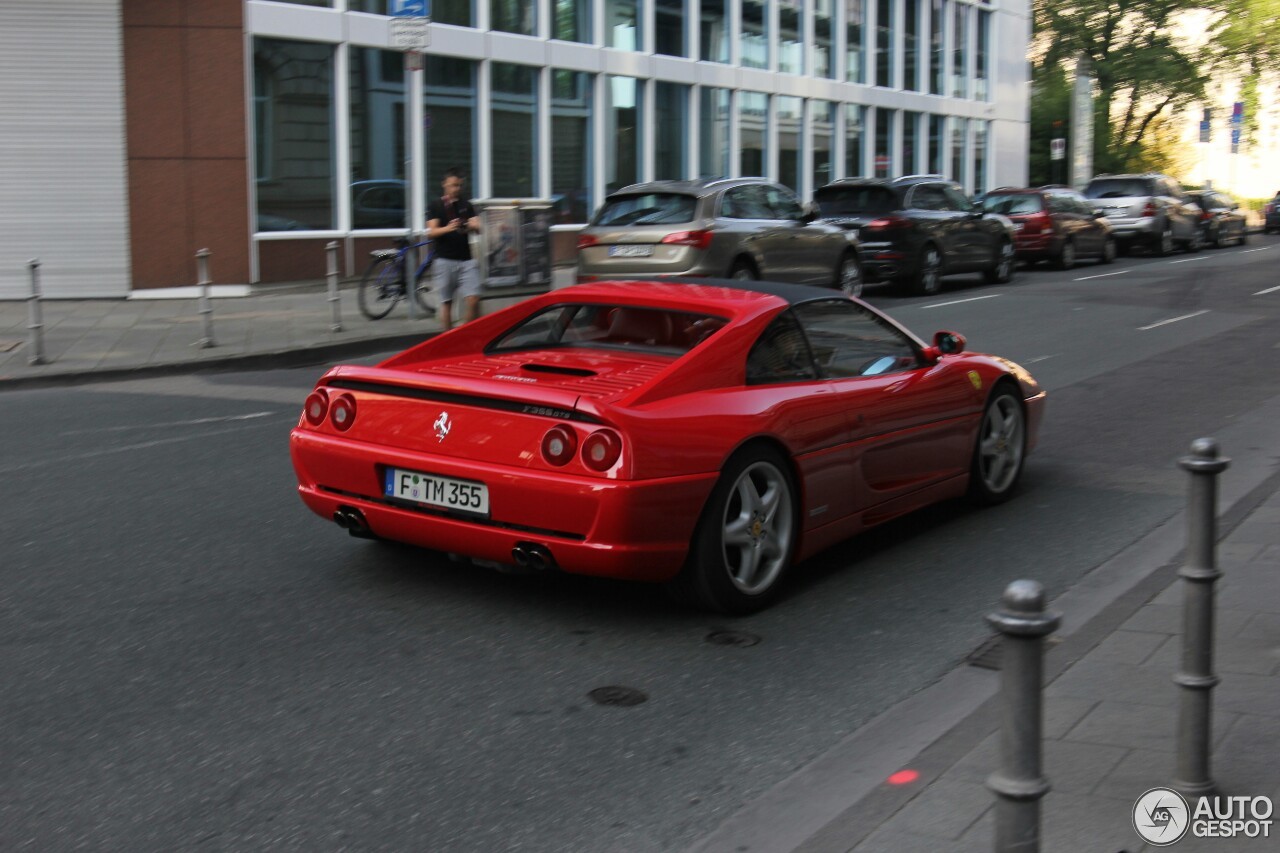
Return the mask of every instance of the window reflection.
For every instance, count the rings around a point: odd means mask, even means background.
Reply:
[[[739,120],[740,174],[744,176],[766,176],[766,146],[768,126],[768,97],[765,93],[751,92],[741,92],[739,96]]]
[[[529,66],[498,62],[491,65],[492,96],[491,183],[493,197],[527,198],[536,196],[538,187],[537,140],[537,84],[539,69]]]
[[[779,10],[779,41],[778,70],[787,73],[800,74],[804,72],[804,12],[801,0],[778,0]]]
[[[565,41],[588,43],[592,42],[592,0],[555,0],[553,8],[554,21],[553,38]]]
[[[944,28],[946,19],[945,10],[945,0],[931,0],[930,13],[930,49],[929,94],[942,95],[944,90],[945,54]]]
[[[767,0],[743,0],[741,10],[741,64],[746,67],[767,68],[769,63],[767,19]]]
[[[814,7],[814,45],[812,54],[813,60],[813,75],[830,79],[835,73],[835,65],[832,54],[833,24],[832,17],[834,0],[816,0]]]
[[[257,214],[257,231],[324,229],[335,228],[333,108],[333,45],[254,38],[254,66]]]
[[[954,3],[953,30],[952,97],[965,97],[967,93],[967,58],[968,26],[970,7],[964,4]]]
[[[945,116],[931,115],[929,119],[929,136],[927,169],[930,174],[943,174],[945,157],[944,145],[945,139]]]
[[[405,84],[404,63],[402,53],[369,48],[351,47],[349,54],[349,134],[351,181],[351,225],[353,229],[406,227],[406,186],[404,178],[405,144]]]
[[[559,223],[585,223],[591,211],[591,182],[593,155],[591,140],[591,123],[594,75],[583,72],[556,70],[552,72],[551,132],[551,188],[555,221]]]
[[[903,66],[903,89],[910,91],[919,91],[918,74],[919,32],[920,20],[919,0],[904,0],[903,13],[903,39],[904,43]]]
[[[729,18],[727,5],[730,0],[700,0],[701,24],[699,38],[699,59],[706,61],[725,63],[729,62]]]
[[[860,177],[866,174],[864,170],[865,130],[867,107],[854,104],[850,104],[845,106],[845,164],[844,175],[848,177]]]
[[[901,174],[913,174],[918,172],[917,159],[919,147],[919,129],[920,113],[905,110],[902,114],[902,135],[901,156],[898,164]]]
[[[426,181],[428,194],[438,191],[446,169],[454,167],[461,169],[468,178],[468,192],[475,190],[476,165],[474,161],[476,116],[476,63],[462,58],[426,55],[424,66],[424,106],[423,121],[427,168]]]
[[[636,51],[642,49],[641,36],[638,26],[638,0],[605,0],[605,42],[607,46],[623,50]]]
[[[654,179],[684,179],[687,175],[686,141],[688,134],[688,108],[689,86],[680,84],[661,81],[655,83],[655,138]]]
[[[883,108],[876,108],[875,119],[874,176],[880,178],[890,177],[894,173],[893,154],[893,128],[895,111]]]
[[[800,97],[786,96],[777,96],[778,150],[779,163],[778,168],[778,181],[799,192],[801,182],[801,146],[803,123],[803,101]]]
[[[970,119],[969,123],[973,133],[973,172],[972,189],[976,192],[983,192],[987,187],[987,166],[988,156],[987,147],[988,129],[989,125],[987,121],[976,119]]]
[[[973,98],[984,102],[989,99],[988,81],[990,74],[990,42],[991,12],[984,10],[978,10],[976,22],[976,41],[975,74]]]
[[[810,101],[812,136],[812,189],[816,189],[833,180],[831,155],[835,121],[835,106],[832,102],[823,100]]]
[[[642,104],[642,82],[634,78],[612,75],[607,78],[606,95],[606,192],[612,192],[622,187],[635,183],[639,180]]]
[[[865,81],[864,60],[864,35],[865,13],[864,0],[845,0],[846,56],[846,78],[848,82],[861,83]]]
[[[893,42],[895,0],[878,0],[877,9],[876,74],[874,82],[876,86],[889,87],[894,85]]]
[[[654,53],[675,56],[686,57],[685,32],[685,0],[654,0]]]
[[[700,91],[700,121],[699,136],[700,142],[699,171],[700,177],[726,177],[730,173],[729,142],[730,91],[724,88],[702,87]]]
[[[490,26],[492,30],[527,35],[536,35],[536,11],[539,4],[528,0],[490,0]]]

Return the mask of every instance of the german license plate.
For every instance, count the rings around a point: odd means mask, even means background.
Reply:
[[[489,515],[489,498],[487,486],[482,482],[466,481],[430,474],[389,467],[385,470],[384,493],[388,497],[450,509],[485,515]]]
[[[652,255],[654,248],[650,245],[611,245],[608,253],[610,257],[648,257]]]

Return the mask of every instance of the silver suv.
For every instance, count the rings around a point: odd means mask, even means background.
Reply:
[[[857,238],[844,228],[818,221],[816,211],[802,204],[789,188],[761,177],[688,181],[660,181],[629,186],[610,194],[587,226],[580,233],[578,244],[578,276],[581,281],[615,278],[687,276],[763,279],[836,287],[853,296],[861,295],[863,281]]]
[[[1088,184],[1083,193],[1107,217],[1118,244],[1123,250],[1140,244],[1160,256],[1168,255],[1178,246],[1189,252],[1200,251],[1202,240],[1198,209],[1187,201],[1178,182],[1166,175],[1151,173],[1126,175],[1099,175]]]

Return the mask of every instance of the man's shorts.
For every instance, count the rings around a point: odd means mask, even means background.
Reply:
[[[441,303],[452,303],[455,294],[465,297],[477,297],[481,294],[477,263],[474,259],[464,261],[436,257],[432,264],[435,291]]]

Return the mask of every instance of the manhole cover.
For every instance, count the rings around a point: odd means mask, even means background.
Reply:
[[[745,632],[723,629],[717,629],[708,634],[705,638],[707,642],[715,645],[741,647],[747,647],[756,645],[762,640],[759,636]]]
[[[624,686],[606,686],[591,690],[587,695],[598,704],[608,706],[628,707],[638,705],[647,701],[647,694],[637,689]]]

